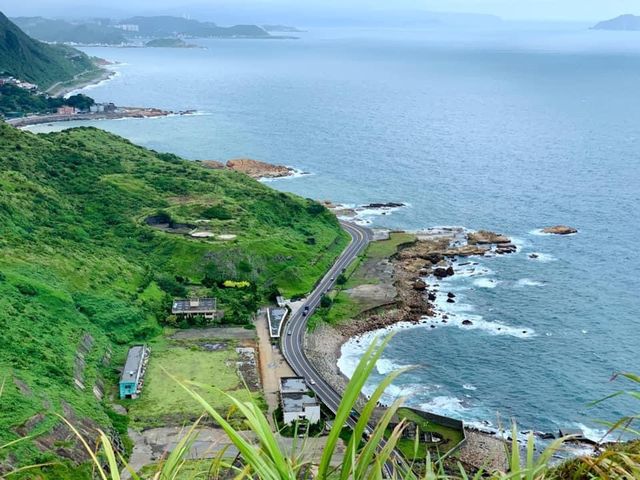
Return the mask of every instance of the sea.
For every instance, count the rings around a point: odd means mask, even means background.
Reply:
[[[271,187],[312,198],[355,206],[375,202],[401,202],[407,205],[385,215],[369,210],[359,219],[374,227],[413,230],[437,226],[489,229],[509,235],[519,247],[517,254],[473,259],[471,264],[456,266],[456,275],[440,282],[440,290],[456,294],[456,304],[439,301],[438,307],[452,319],[446,324],[399,327],[366,388],[369,392],[384,375],[401,366],[415,367],[389,387],[385,400],[404,396],[408,405],[465,420],[472,425],[494,428],[517,422],[518,430],[556,432],[561,428],[579,428],[595,440],[605,435],[607,422],[640,411],[638,401],[624,395],[593,406],[592,402],[633,385],[623,379],[610,380],[615,372],[640,372],[640,33],[592,31],[584,24],[510,24],[490,29],[314,29],[293,40],[194,40],[202,49],[86,48],[89,54],[117,62],[112,80],[81,90],[99,101],[197,112],[163,118],[115,120],[36,126],[31,131],[45,131],[92,124],[155,150],[172,152],[189,159],[223,159],[248,157],[293,167],[309,174],[269,182]],[[344,345],[339,367],[349,375],[366,345],[380,331]],[[580,230],[572,236],[543,235],[540,228],[564,223]]]

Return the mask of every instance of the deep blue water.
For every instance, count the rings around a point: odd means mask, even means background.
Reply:
[[[398,332],[386,354],[380,372],[394,365],[422,365],[399,381],[394,392],[404,390],[410,403],[473,421],[516,418],[522,427],[554,431],[559,425],[597,427],[596,419],[612,419],[638,410],[632,401],[619,399],[591,409],[586,404],[624,386],[624,382],[609,383],[612,372],[623,370],[639,371],[640,256],[636,252],[640,229],[640,34],[586,31],[580,26],[487,32],[417,32],[335,31],[313,32],[296,41],[201,41],[208,49],[87,49],[91,54],[122,62],[119,77],[86,92],[102,101],[176,109],[197,109],[201,115],[145,120],[102,121],[95,124],[157,150],[170,151],[192,159],[224,159],[243,156],[294,166],[314,175],[270,183],[274,187],[310,197],[357,204],[374,201],[403,201],[411,206],[373,221],[378,226],[414,229],[444,224],[493,229],[517,238],[522,250],[514,256],[480,260],[483,276],[455,277],[442,287],[458,294],[457,315],[475,319],[479,329],[466,329],[451,325],[432,329],[427,326]],[[581,231],[572,237],[533,235],[536,228],[559,223],[573,225]],[[511,335],[495,329],[496,323],[517,327]],[[544,261],[528,259],[529,252],[542,252]],[[358,350],[347,347],[347,365]]]

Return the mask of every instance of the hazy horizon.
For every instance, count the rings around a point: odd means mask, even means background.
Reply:
[[[18,3],[13,0],[0,0],[0,10],[9,16],[46,16],[74,18],[92,16],[103,16],[118,18],[134,15],[179,15],[220,22],[268,23],[272,22],[306,24],[344,24],[350,21],[357,23],[382,23],[386,20],[393,22],[417,22],[433,13],[438,14],[449,13],[491,15],[509,21],[563,21],[590,22],[603,20],[627,13],[640,14],[640,7],[636,0],[611,0],[606,3],[599,0],[530,0],[525,3],[508,0],[447,0],[439,1],[399,0],[390,7],[389,2],[377,0],[351,0],[346,4],[337,0],[311,1],[302,6],[290,0],[277,0],[221,1],[205,2],[198,0],[116,0],[79,5],[75,0],[32,0],[28,2]]]

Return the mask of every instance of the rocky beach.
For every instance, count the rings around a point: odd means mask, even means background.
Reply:
[[[342,346],[348,341],[367,342],[362,336],[374,332],[382,334],[388,333],[399,327],[427,323],[435,329],[434,321],[447,323],[449,317],[437,309],[435,302],[440,296],[450,303],[455,303],[455,294],[441,290],[437,283],[438,279],[455,275],[454,265],[470,257],[490,255],[502,255],[515,252],[517,248],[508,237],[498,233],[482,230],[475,232],[469,232],[461,228],[437,228],[416,232],[413,241],[399,245],[397,253],[375,261],[365,261],[359,268],[366,269],[369,276],[375,279],[371,285],[361,285],[344,291],[353,298],[366,296],[375,306],[356,316],[335,324],[319,323],[305,340],[305,350],[308,357],[331,385],[339,391],[343,391],[349,380],[338,367]],[[492,459],[488,468],[504,468],[506,462],[502,442],[495,437],[473,429],[469,429],[468,441],[461,451],[462,461],[479,468],[478,459]],[[388,237],[389,232],[377,232],[378,239]]]

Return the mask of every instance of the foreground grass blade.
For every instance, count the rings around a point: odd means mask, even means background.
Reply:
[[[363,355],[350,380],[343,394],[342,400],[339,406],[335,416],[334,424],[328,436],[318,469],[317,477],[321,479],[327,478],[330,467],[330,463],[336,448],[340,433],[347,421],[365,384],[382,353],[392,336],[388,336],[381,343],[377,337]],[[344,479],[346,477],[342,476],[340,478]]]

